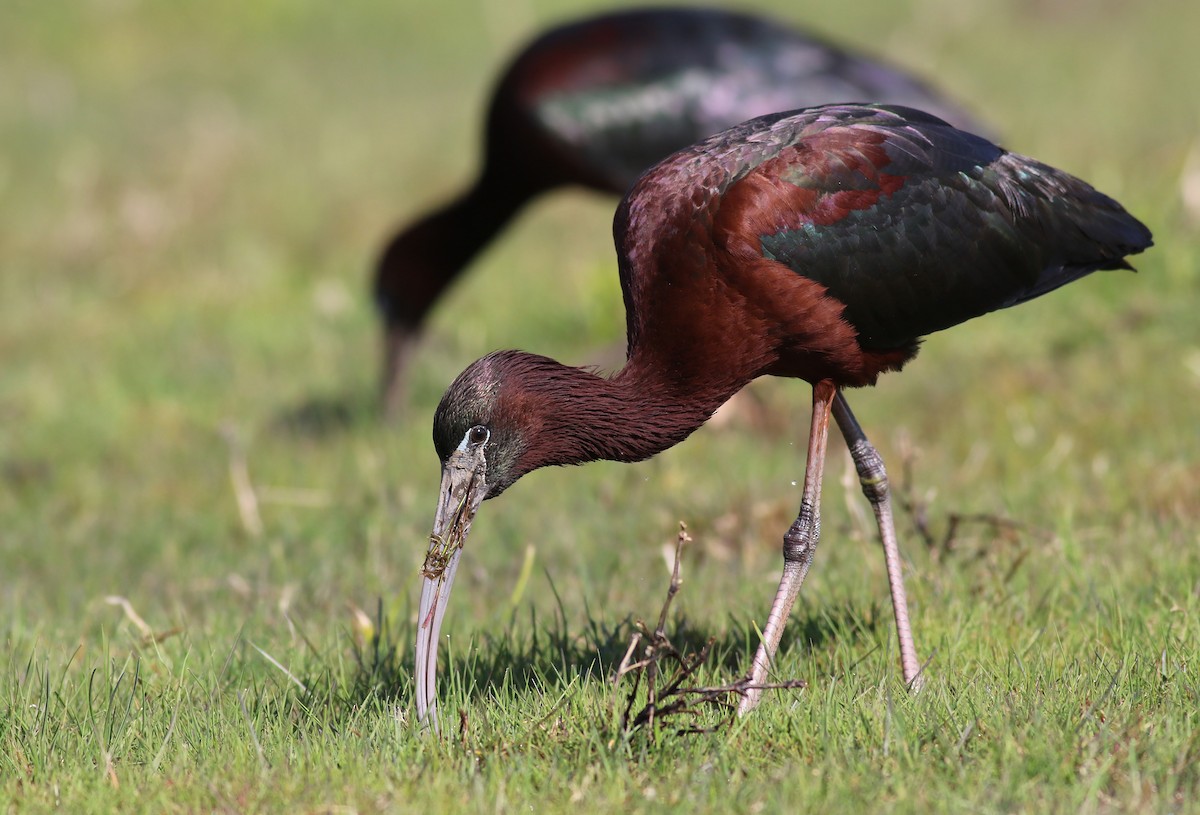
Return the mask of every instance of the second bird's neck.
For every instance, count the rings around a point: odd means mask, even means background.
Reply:
[[[537,191],[521,184],[506,184],[503,177],[485,173],[467,190],[458,197],[426,215],[397,234],[383,252],[376,271],[375,296],[388,324],[398,329],[416,330],[443,292],[511,220]]]

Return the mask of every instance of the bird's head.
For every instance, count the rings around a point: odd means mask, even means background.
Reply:
[[[464,466],[469,459],[476,469],[482,491],[480,499],[498,495],[524,473],[519,467],[526,444],[527,424],[533,419],[529,396],[530,365],[524,361],[545,359],[517,352],[498,352],[477,360],[457,377],[444,394],[434,416],[433,442],[445,475],[451,465]]]
[[[447,389],[434,415],[433,440],[442,468],[438,505],[422,574],[423,580],[416,652],[416,699],[418,719],[436,727],[435,694],[437,648],[440,628],[463,547],[478,508],[484,499],[494,497],[540,463],[532,459],[530,439],[537,436],[541,426],[537,385],[547,373],[564,367],[547,358],[518,352],[498,352],[472,363]]]
[[[374,272],[373,295],[382,326],[383,360],[381,388],[385,412],[394,417],[407,401],[405,382],[408,365],[428,314],[442,292],[462,267],[460,261],[445,251],[444,246],[455,244],[455,236],[448,218],[439,212],[415,222],[397,233],[387,244],[379,255]]]

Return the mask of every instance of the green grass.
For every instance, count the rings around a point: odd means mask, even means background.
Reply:
[[[929,545],[905,512],[899,522],[919,651],[929,661],[927,691],[910,698],[900,686],[883,571],[866,509],[836,443],[824,501],[825,538],[785,642],[778,674],[808,680],[806,691],[772,694],[753,716],[707,735],[621,734],[609,680],[637,619],[655,619],[669,579],[662,552],[684,519],[694,536],[669,631],[681,642],[716,641],[701,682],[723,683],[743,671],[777,581],[779,539],[796,507],[809,393],[801,382],[756,384],[767,421],[735,417],[650,462],[537,473],[480,513],[453,599],[442,678],[447,737],[423,739],[408,725],[414,594],[439,478],[428,426],[440,390],[469,360],[494,347],[526,347],[578,364],[604,356],[624,327],[609,231],[613,201],[559,193],[526,212],[439,312],[418,361],[410,417],[388,428],[373,420],[376,328],[364,292],[371,257],[391,227],[448,194],[473,171],[478,113],[493,74],[515,44],[541,24],[581,10],[562,2],[183,3],[94,0],[69,4],[13,0],[0,16],[0,590],[0,800],[9,811],[617,811],[1200,812],[1200,434],[1200,214],[1184,207],[1181,190],[1200,128],[1195,2],[988,4],[935,0],[806,10],[823,32],[933,75],[1007,136],[1006,144],[1090,178],[1152,225],[1157,244],[1132,274],[1100,274],[1039,301],[930,338],[916,363],[852,400],[906,500],[928,517]],[[259,500],[260,532],[239,515],[230,473],[241,455]],[[963,522],[943,546],[952,515],[980,515],[1016,523]],[[533,547],[532,575],[515,598],[527,548]]]

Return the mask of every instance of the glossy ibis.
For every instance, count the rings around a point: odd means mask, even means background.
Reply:
[[[453,578],[478,506],[535,468],[599,460],[638,461],[675,445],[701,426],[725,400],[759,375],[801,378],[813,384],[813,410],[800,512],[783,539],[784,572],[747,685],[762,684],[818,541],[820,493],[829,419],[832,414],[849,446],[864,491],[874,507],[886,559],[905,682],[912,688],[920,673],[909,624],[883,462],[854,419],[842,389],[868,385],[914,358],[921,337],[976,316],[1032,299],[1098,269],[1130,269],[1124,258],[1151,246],[1151,233],[1117,203],[1074,176],[998,147],[917,110],[889,106],[837,105],[767,116],[739,125],[672,156],[643,175],[617,209],[614,230],[627,318],[626,366],[610,378],[517,350],[492,353],[469,366],[446,391],[434,416],[433,439],[442,467],[440,497],[423,574],[415,676],[418,717],[423,720],[434,711],[437,641]],[[750,690],[740,703],[743,713],[756,705],[758,692]]]
[[[757,115],[833,102],[877,102],[907,105],[927,110],[975,133],[980,129],[966,115],[922,83],[900,72],[764,18],[710,9],[676,8],[613,13],[562,26],[543,34],[518,55],[495,89],[488,111],[484,167],[472,187],[456,199],[400,231],[387,246],[377,265],[373,291],[384,322],[383,394],[387,411],[392,414],[403,402],[403,372],[425,318],[445,289],[527,201],[549,188],[574,185],[622,195],[645,169],[677,150]]]

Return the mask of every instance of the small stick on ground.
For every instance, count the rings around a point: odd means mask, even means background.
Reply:
[[[652,633],[641,620],[635,624],[636,629],[629,646],[613,678],[614,688],[628,674],[635,675],[621,718],[621,731],[627,734],[644,727],[654,734],[656,724],[662,726],[669,717],[685,716],[693,721],[677,730],[678,734],[711,732],[717,728],[697,727],[693,722],[707,706],[721,709],[727,714],[726,723],[736,714],[736,703],[730,697],[741,697],[751,689],[791,689],[805,687],[803,680],[753,686],[747,677],[725,685],[706,687],[684,685],[708,660],[715,640],[711,637],[698,653],[690,654],[682,652],[672,643],[665,630],[670,607],[681,586],[680,561],[683,546],[691,540],[682,521],[676,542],[671,580],[656,628]],[[644,676],[646,683],[646,704],[635,716],[631,713]],[[639,660],[631,661],[638,645],[644,640],[646,644]],[[665,665],[672,662],[674,669],[660,687],[660,676],[666,676]]]
[[[669,585],[667,595],[660,613],[658,624],[651,638],[651,643],[647,650],[647,657],[658,654],[660,650],[666,655],[678,656],[669,652],[675,651],[665,633],[665,626],[670,607],[681,585],[680,566],[680,558],[683,545],[692,540],[686,530],[686,524],[681,520],[675,546],[671,579]],[[644,711],[647,715],[648,724],[653,728],[657,700],[656,681],[658,677],[658,658],[651,659],[646,671],[648,701]],[[706,656],[710,642],[701,652]],[[678,660],[682,665],[685,660]]]
[[[901,458],[902,478],[896,490],[900,507],[909,517],[915,530],[933,556],[940,561],[958,550],[960,530],[969,525],[979,525],[988,528],[994,536],[1008,540],[1019,540],[1022,535],[1029,535],[1039,538],[1052,539],[1053,535],[1019,521],[990,513],[970,513],[950,512],[945,517],[946,523],[944,532],[940,535],[934,533],[928,502],[916,496],[914,488],[915,479],[913,469],[914,457],[911,451],[904,451]],[[1027,552],[1023,551],[1018,556],[1017,566],[1023,560]]]
[[[249,474],[244,444],[238,427],[230,421],[221,426],[221,434],[229,448],[229,473],[241,522],[246,532],[253,538],[262,537],[263,525],[259,509],[259,501]]]

